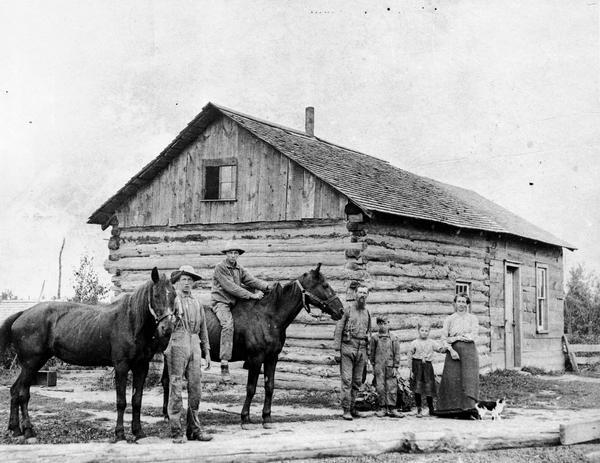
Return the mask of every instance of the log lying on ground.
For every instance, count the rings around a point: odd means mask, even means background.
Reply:
[[[593,421],[579,422],[575,423],[561,424],[559,429],[560,433],[560,441],[562,445],[570,445],[600,439],[600,420],[595,420]]]

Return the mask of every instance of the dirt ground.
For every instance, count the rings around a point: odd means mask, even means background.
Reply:
[[[58,384],[56,388],[33,387],[30,410],[40,444],[57,443],[106,442],[112,440],[116,416],[114,390],[108,388],[106,379],[110,372],[101,370],[59,372]],[[558,376],[535,375],[512,372],[494,372],[481,378],[481,396],[487,398],[506,397],[509,404],[506,414],[506,420],[528,414],[541,417],[546,413],[570,411],[575,416],[591,408],[600,408],[600,379],[593,371],[585,376],[562,375]],[[529,462],[534,461],[567,462],[583,461],[586,453],[600,450],[600,444],[592,443],[583,445],[533,448],[476,452],[413,454],[394,453],[371,457],[351,457],[324,459],[318,461],[335,463],[382,462],[406,462],[411,461],[428,462]],[[305,426],[314,421],[316,430],[319,422],[338,428],[346,424],[339,417],[338,398],[336,393],[276,390],[273,407],[274,420],[283,432],[293,432],[295,422]],[[201,417],[209,433],[225,435],[239,432],[239,415],[245,392],[242,384],[225,389],[213,383],[206,383],[204,389]],[[147,435],[169,440],[169,429],[162,417],[162,390],[157,387],[145,390],[142,420]],[[0,421],[5,430],[8,422],[9,388],[10,378],[4,376],[0,381]],[[252,413],[254,420],[259,421],[263,396],[260,389],[255,398]],[[0,444],[16,444],[15,440],[5,432],[0,435]],[[442,422],[434,418],[426,418],[427,424],[417,419],[416,423],[425,427]],[[373,421],[364,420],[362,427],[373,426]],[[126,426],[130,421],[130,414],[125,416]],[[128,439],[132,439],[128,429]],[[257,431],[256,437],[263,435]]]

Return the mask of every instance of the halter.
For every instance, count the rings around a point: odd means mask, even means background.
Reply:
[[[296,279],[295,282],[299,288],[302,294],[302,301],[303,307],[309,314],[311,313],[309,305],[306,298],[308,296],[314,301],[316,301],[312,303],[326,309],[333,300],[337,299],[337,295],[332,295],[331,297],[324,301],[312,293],[306,290],[302,285],[298,279]]]
[[[154,319],[155,323],[157,327],[165,318],[170,317],[174,314],[170,311],[167,312],[160,317],[157,317],[157,315],[154,309],[152,307],[150,302],[148,306],[150,312]]]

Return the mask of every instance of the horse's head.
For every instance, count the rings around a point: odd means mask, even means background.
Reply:
[[[343,311],[343,304],[329,284],[320,270],[321,264],[319,263],[316,268],[304,273],[298,280],[302,287],[304,294],[304,299],[308,309],[309,304],[316,306],[326,313],[330,315],[333,320],[338,320],[342,317]]]
[[[173,316],[175,299],[176,295],[175,290],[170,280],[163,274],[159,274],[158,270],[155,266],[151,271],[152,284],[150,288],[150,298],[148,310],[154,319],[156,326],[157,336],[167,338],[170,336],[173,326]]]

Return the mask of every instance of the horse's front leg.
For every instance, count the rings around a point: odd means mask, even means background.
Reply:
[[[258,379],[260,372],[261,362],[251,360],[247,363],[249,364],[248,372],[246,393],[246,397],[242,411],[241,415],[242,427],[244,429],[249,429],[249,425],[251,424],[250,415],[250,406],[255,393]]]
[[[164,420],[167,421],[169,417],[168,412],[169,386],[170,387],[169,379],[168,364],[165,356],[163,370],[161,379],[161,383],[163,387],[163,406],[162,411]]]
[[[127,376],[129,369],[127,364],[120,364],[115,367],[116,399],[117,413],[117,421],[115,431],[115,437],[116,441],[120,441],[125,440],[125,435],[123,422],[126,405],[126,392]]]
[[[265,397],[262,415],[263,421],[263,427],[267,428],[271,428],[272,426],[271,410],[272,400],[275,384],[275,371],[278,358],[274,357],[265,361],[264,366],[264,379]]]
[[[145,361],[141,361],[133,370],[133,377],[132,384],[133,388],[132,399],[132,432],[136,440],[146,437],[141,426],[141,409],[143,390],[149,367],[149,362]]]

